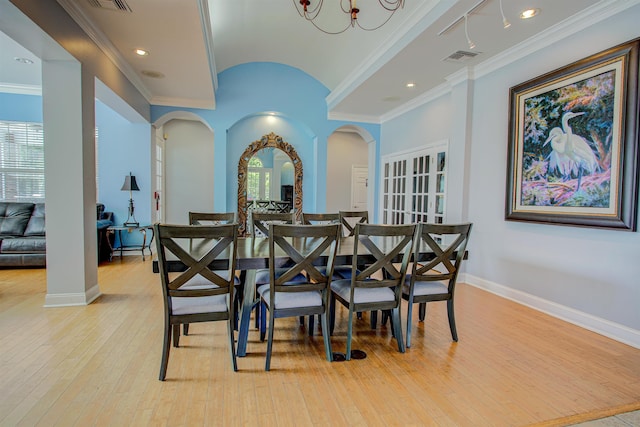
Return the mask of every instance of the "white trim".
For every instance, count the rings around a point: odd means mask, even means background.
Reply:
[[[584,29],[596,24],[637,4],[640,0],[603,0],[530,38],[472,67],[452,73],[450,76],[446,77],[447,83],[443,83],[400,106],[380,116],[381,123],[391,120],[440,97],[451,91],[452,85],[462,77],[461,73],[468,73],[469,79],[474,80],[500,69]],[[328,105],[329,98],[333,95],[333,91],[327,98]]]
[[[365,123],[380,124],[380,117],[375,116],[344,113],[328,111],[327,118],[330,120],[337,120],[349,122],[356,122]]]
[[[592,26],[639,3],[640,0],[603,0],[556,24],[544,31],[486,60],[474,67],[474,73],[476,79],[528,56],[544,48],[562,40],[576,33]]]
[[[45,297],[45,301],[44,308],[72,306],[81,306],[88,305],[91,303],[101,295],[98,284],[96,284],[84,293],[74,293],[52,294],[47,294]]]
[[[376,72],[384,66],[387,62],[408,45],[425,30],[457,3],[458,0],[429,0],[424,2],[408,15],[405,20],[387,40],[361,63],[354,67],[354,71],[347,76],[326,98],[328,110],[332,110],[336,106]]]
[[[430,90],[425,92],[417,97],[398,107],[382,115],[380,118],[381,123],[394,119],[412,110],[450,93],[452,88],[449,83],[444,83]]]
[[[148,102],[151,98],[151,92],[150,91],[132,67],[125,59],[119,51],[102,31],[98,29],[80,8],[72,0],[58,0],[58,2],[63,8],[101,50],[116,66],[137,89]]]
[[[470,274],[463,274],[460,281],[523,305],[594,332],[631,346],[640,349],[640,331],[628,327],[557,303],[493,282],[478,277]]]
[[[11,83],[0,83],[0,92],[5,93],[9,93],[25,95],[35,95],[42,96],[42,87],[38,85],[15,84]]]
[[[150,105],[171,106],[185,108],[195,108],[200,109],[215,110],[215,99],[202,99],[180,98],[157,96],[153,96],[149,101]]]

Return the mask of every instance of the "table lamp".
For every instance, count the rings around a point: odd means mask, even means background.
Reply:
[[[123,191],[129,191],[130,195],[128,211],[128,217],[123,226],[134,226],[136,227],[140,225],[136,220],[134,214],[134,205],[132,196],[132,192],[140,190],[137,184],[135,176],[134,177],[130,171],[129,175],[125,176],[125,180],[123,185],[121,189]]]

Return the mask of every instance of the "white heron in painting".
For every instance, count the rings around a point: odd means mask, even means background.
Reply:
[[[550,142],[552,150],[549,156],[551,169],[556,168],[566,179],[573,173],[578,175],[578,182],[575,191],[579,190],[583,173],[590,174],[594,172],[599,168],[597,159],[588,142],[581,136],[573,133],[571,126],[569,124],[570,119],[584,114],[584,112],[575,113],[573,112],[566,112],[562,118],[562,129],[556,127],[551,130],[547,139],[543,146]]]

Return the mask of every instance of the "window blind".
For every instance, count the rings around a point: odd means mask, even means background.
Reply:
[[[43,127],[41,123],[0,121],[0,200],[7,201],[38,202],[44,201],[45,194],[44,167],[44,148]]]

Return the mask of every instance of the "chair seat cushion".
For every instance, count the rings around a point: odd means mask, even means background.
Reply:
[[[431,282],[415,282],[414,287],[414,296],[429,295],[448,294],[448,288],[443,282],[437,281]],[[405,282],[403,286],[403,294],[409,295],[410,289],[409,284]]]
[[[395,295],[392,289],[386,287],[378,288],[366,288],[358,287],[354,289],[354,304],[377,302],[395,301]],[[340,280],[331,283],[331,290],[345,300],[350,301],[351,284],[351,280]]]
[[[261,269],[256,271],[256,276],[255,281],[256,285],[268,284],[270,280],[270,276],[269,269]],[[299,274],[290,280],[290,282],[294,282],[298,283],[307,281],[307,278],[303,274]],[[276,277],[280,277],[288,269],[284,268],[282,269],[276,269]]]
[[[275,302],[274,309],[284,309],[304,307],[321,307],[323,303],[321,293],[318,291],[310,291],[306,292],[275,292]],[[270,284],[266,284],[258,287],[257,291],[268,306],[271,304],[270,297]]]
[[[193,314],[213,312],[223,312],[228,311],[228,295],[217,295],[198,297],[171,297],[172,303],[172,315],[178,315]],[[217,288],[219,287],[202,276],[198,274],[187,281],[180,289],[204,289]],[[227,272],[223,270],[221,276],[225,276]]]

